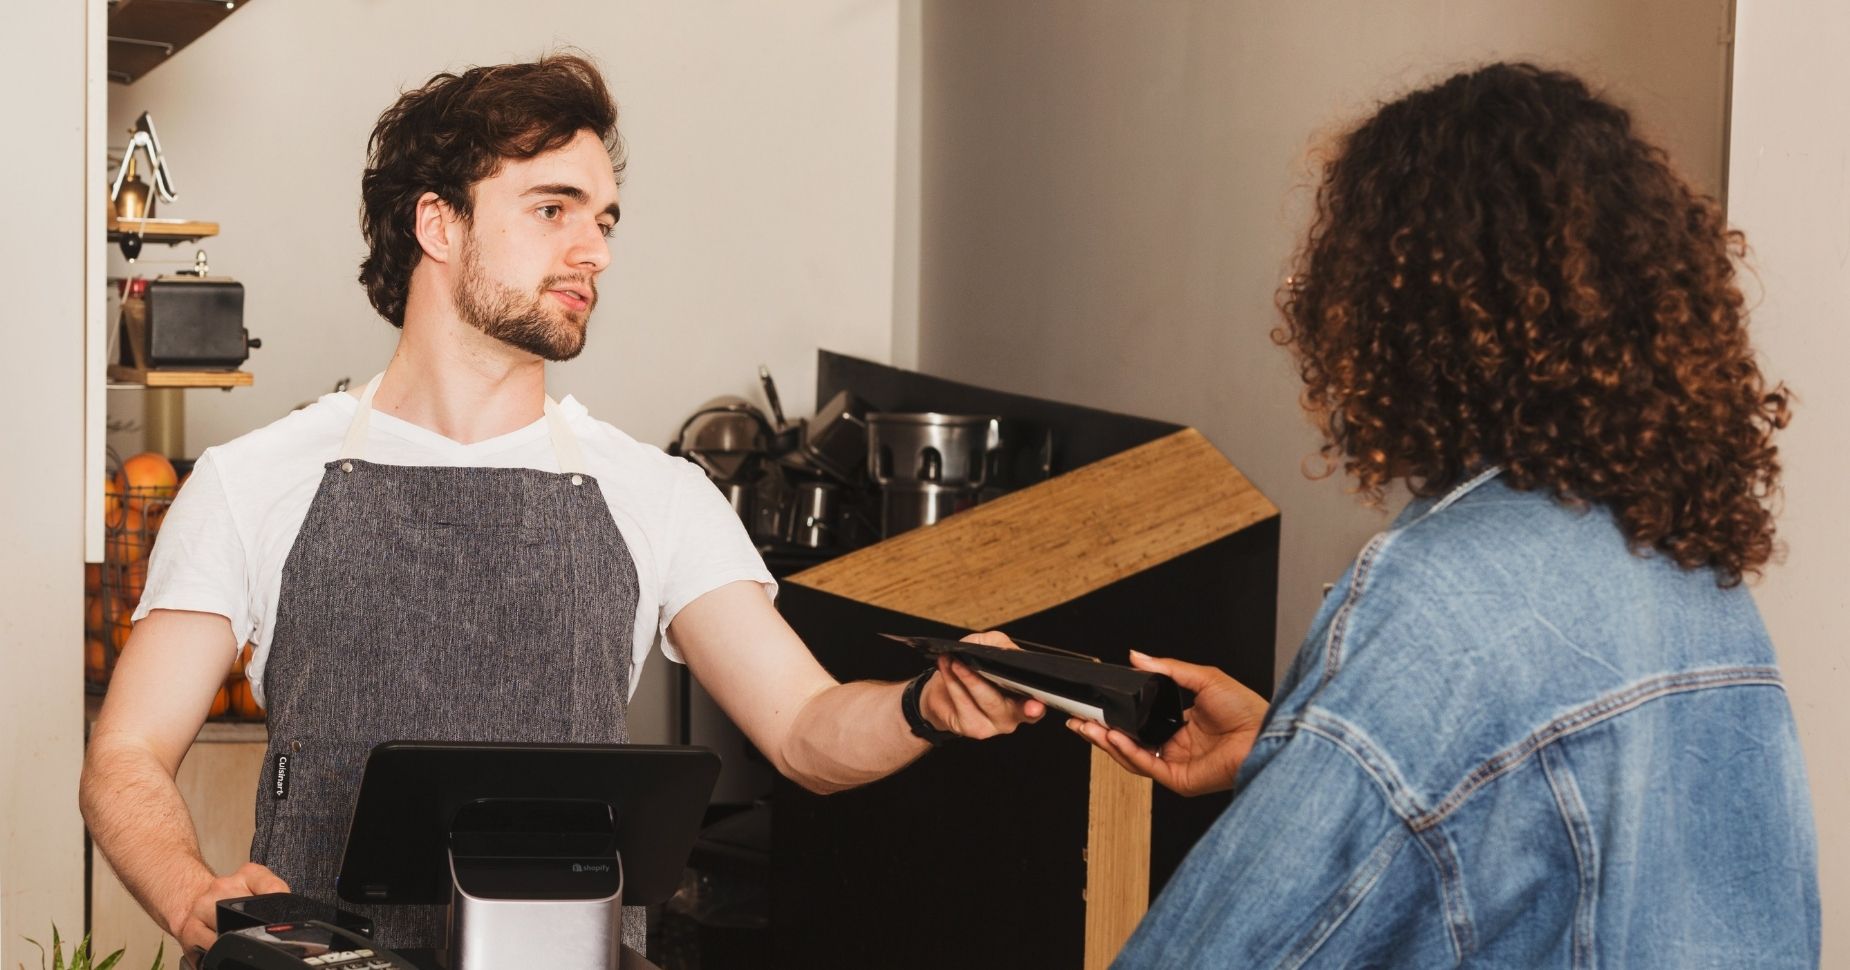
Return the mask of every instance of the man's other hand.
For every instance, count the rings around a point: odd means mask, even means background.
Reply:
[[[1013,732],[1019,724],[1037,722],[1047,710],[1041,701],[1005,692],[966,665],[944,655],[937,659],[937,674],[926,681],[920,696],[920,712],[933,727],[969,738],[983,739]],[[1009,638],[998,632],[982,632],[963,637],[964,641],[1018,650]]]
[[[247,862],[232,873],[219,876],[206,883],[197,890],[179,926],[169,929],[180,942],[184,953],[194,947],[209,949],[216,939],[216,905],[221,900],[270,893],[290,891],[288,885],[268,868],[254,862]]]
[[[1094,721],[1069,719],[1066,726],[1091,742],[1129,771],[1146,776],[1182,795],[1194,795],[1228,789],[1253,745],[1268,709],[1266,700],[1217,668],[1152,657],[1133,651],[1130,655],[1132,667],[1166,675],[1197,696],[1185,715],[1187,723],[1157,751],[1147,750],[1126,734]]]

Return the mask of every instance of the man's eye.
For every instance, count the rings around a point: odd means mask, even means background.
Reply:
[[[561,206],[554,204],[540,206],[537,211],[542,217],[548,220],[555,219],[562,210]]]
[[[608,238],[613,236],[617,225],[613,222],[609,223],[600,222],[599,224],[603,235]]]

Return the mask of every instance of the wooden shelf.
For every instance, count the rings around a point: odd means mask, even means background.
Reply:
[[[229,388],[253,385],[254,375],[247,371],[189,371],[156,369],[146,370],[113,364],[106,370],[110,382],[138,385],[150,388]]]
[[[116,242],[124,232],[140,232],[145,242],[172,245],[217,235],[219,231],[219,223],[206,221],[159,218],[132,219],[119,223],[115,215],[107,215],[106,220],[106,229],[108,241]]]
[[[214,3],[201,0],[112,0],[108,17],[108,72],[110,81],[128,84],[170,59],[175,54],[246,4],[249,0],[233,0],[229,3]]]

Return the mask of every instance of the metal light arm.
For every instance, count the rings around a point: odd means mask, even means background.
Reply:
[[[171,203],[176,197],[169,172],[149,113],[144,111],[137,120],[129,146],[125,151],[110,189],[110,197],[113,202],[119,195],[125,180],[129,162],[138,150],[146,151],[154,187],[161,201]]]

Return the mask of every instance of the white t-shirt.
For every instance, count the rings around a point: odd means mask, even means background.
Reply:
[[[261,429],[204,452],[164,518],[152,553],[143,596],[133,617],[136,622],[156,608],[226,615],[240,645],[248,640],[256,646],[246,674],[261,704],[262,678],[275,621],[283,568],[329,461],[337,457],[359,401],[350,394],[334,393]],[[682,661],[666,632],[681,608],[715,588],[740,580],[760,582],[772,596],[777,588],[732,507],[697,467],[595,419],[571,396],[557,406],[581,445],[586,471],[597,480],[634,563],[639,584],[629,688],[632,694],[658,637],[669,660]],[[560,469],[546,419],[491,439],[465,445],[375,409],[371,416],[362,457],[379,465]]]

